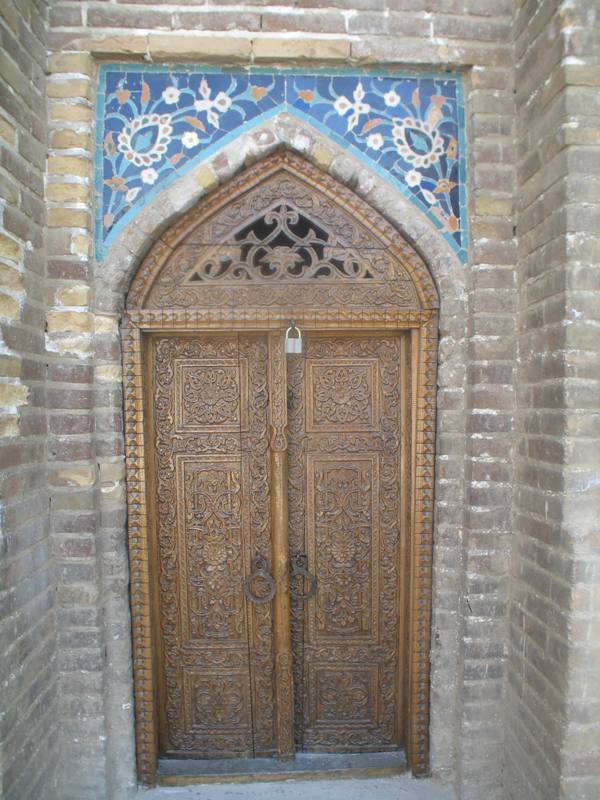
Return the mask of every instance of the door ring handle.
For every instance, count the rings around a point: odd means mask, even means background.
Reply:
[[[291,573],[290,578],[290,593],[294,598],[306,601],[315,595],[317,588],[317,578],[309,572],[307,568],[308,564],[308,557],[304,554],[293,555],[291,559],[290,569]],[[300,576],[309,582],[310,586],[307,592],[298,591],[293,588],[293,581],[296,576]]]
[[[276,589],[276,585],[274,580],[267,570],[266,560],[258,553],[252,561],[252,572],[248,578],[244,581],[243,588],[244,593],[247,599],[256,604],[265,604],[271,601],[275,595]],[[268,587],[266,593],[262,594],[256,594],[252,587],[255,580],[262,580]]]

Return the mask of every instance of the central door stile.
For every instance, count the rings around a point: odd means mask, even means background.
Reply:
[[[283,336],[279,333],[272,333],[269,338],[269,415],[271,462],[272,567],[276,590],[273,606],[274,626],[276,723],[277,754],[282,759],[292,758],[294,753],[294,727],[293,674],[290,615],[288,518],[287,387],[286,361]]]

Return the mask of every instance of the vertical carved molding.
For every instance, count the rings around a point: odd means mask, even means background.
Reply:
[[[143,783],[153,785],[156,776],[157,727],[150,606],[150,587],[147,518],[146,489],[146,471],[144,447],[144,423],[142,386],[143,364],[141,333],[125,315],[122,328],[124,361],[123,365],[125,446],[127,473],[128,540],[131,584],[131,606],[133,633],[133,656],[137,767],[139,780]]]
[[[287,432],[287,374],[286,355],[284,351],[284,334],[278,331],[269,335],[269,414],[270,444],[272,452],[286,452],[288,447]]]
[[[271,492],[270,459],[268,436],[268,385],[269,381],[267,337],[240,336],[240,355],[248,360],[248,389],[249,397],[248,420],[248,435],[242,435],[243,451],[249,463],[250,493],[250,554],[261,554],[269,566],[271,558]],[[254,754],[259,757],[272,755],[275,749],[275,699],[272,673],[274,660],[273,643],[274,622],[272,603],[253,604],[251,609],[250,648],[250,668],[252,683],[254,743]]]
[[[433,315],[431,319],[413,333],[419,338],[412,356],[416,362],[416,380],[413,452],[413,514],[411,558],[411,587],[409,689],[409,719],[408,758],[413,774],[422,775],[429,771],[429,708],[432,570],[432,543],[435,457],[437,346],[437,316]]]
[[[289,577],[288,507],[287,412],[287,389],[286,358],[283,348],[283,334],[279,332],[269,335],[269,413],[271,457],[272,545],[272,569],[277,589],[273,608],[274,622],[275,677],[277,751],[280,758],[290,758],[294,752],[292,651],[291,645]]]

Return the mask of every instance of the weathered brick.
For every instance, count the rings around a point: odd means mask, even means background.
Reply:
[[[144,9],[130,9],[107,5],[106,7],[90,8],[87,17],[87,24],[92,27],[103,28],[167,29],[171,28],[171,12],[153,10],[151,6]]]
[[[93,316],[89,313],[78,311],[50,311],[48,314],[48,330],[50,333],[59,332],[71,332],[71,331],[88,333],[93,329]]]
[[[93,115],[93,110],[90,106],[82,104],[66,104],[52,101],[49,105],[50,120],[55,120],[71,122],[91,122]]]
[[[27,401],[29,391],[27,387],[17,383],[0,382],[0,406],[16,406],[21,405]]]
[[[63,286],[56,290],[55,297],[58,304],[66,306],[88,306],[90,297],[90,289],[87,285],[81,284]]]
[[[3,234],[0,234],[0,257],[10,259],[18,262],[21,250],[19,242]]]
[[[261,37],[253,40],[252,45],[252,51],[255,58],[262,60],[273,60],[289,58],[296,60],[329,60],[336,61],[348,59],[350,54],[350,43],[342,40],[322,39],[296,39],[296,40]]]
[[[88,257],[91,252],[91,239],[89,235],[85,234],[74,234],[71,238],[70,252],[83,257]]]
[[[21,316],[21,305],[18,299],[10,295],[0,293],[0,317],[7,319],[18,320]]]
[[[112,316],[96,314],[94,320],[95,330],[96,334],[107,334],[116,335],[118,332],[118,319]]]
[[[101,382],[117,382],[121,380],[122,374],[120,365],[99,365],[96,369],[96,379]]]
[[[0,117],[0,137],[6,141],[10,145],[15,146],[16,142],[16,129],[9,121],[2,117]]]
[[[93,63],[88,53],[53,53],[49,55],[48,63],[48,67],[51,73],[74,73],[91,74]]]
[[[19,23],[19,12],[11,0],[0,7],[0,15],[12,31],[16,33],[18,31]]]
[[[82,8],[76,4],[70,3],[61,5],[55,4],[50,11],[50,23],[52,27],[77,27],[81,26],[83,22],[82,13]]]
[[[228,31],[232,30],[251,31],[257,31],[261,29],[261,15],[257,13],[239,11],[234,13],[226,12],[217,12],[208,8],[203,11],[180,11],[177,16],[179,29],[188,30],[213,31]]]
[[[88,415],[76,415],[63,413],[50,414],[49,423],[49,429],[50,433],[60,435],[71,434],[73,435],[93,432],[94,423],[92,417]]]
[[[15,177],[17,182],[22,184],[29,189],[40,196],[43,194],[43,180],[41,175],[21,158],[18,154],[3,147],[0,150],[0,165]]]
[[[48,169],[51,174],[58,175],[70,175],[83,177],[87,177],[91,172],[91,162],[86,159],[76,156],[50,156],[48,160]]]
[[[421,14],[410,14],[406,13],[398,14],[393,13],[385,15],[370,13],[355,13],[348,18],[348,33],[353,34],[364,34],[368,35],[377,34],[385,35],[396,34],[405,37],[421,37],[425,40],[432,35],[432,25],[430,19]]]
[[[49,78],[47,82],[47,90],[49,99],[78,98],[90,99],[92,90],[91,81],[86,78],[73,78],[69,76],[55,75]]]
[[[70,466],[72,467],[59,469],[51,473],[51,479],[53,484],[59,486],[89,486],[94,484],[95,480],[95,469],[90,466]]]
[[[70,227],[81,227],[83,228],[90,227],[91,221],[90,215],[88,211],[80,209],[52,207],[47,210],[47,219],[49,227],[57,227],[61,228]]]
[[[317,33],[346,33],[346,25],[344,16],[338,12],[313,13],[309,11],[300,10],[296,13],[268,11],[260,16],[259,28],[266,32],[275,32],[298,31]]]
[[[241,37],[205,37],[174,35],[160,35],[151,33],[148,37],[148,50],[152,57],[157,59],[174,58],[178,59],[193,58],[200,58],[213,60],[219,63],[229,63],[233,61],[245,61],[249,59],[251,54],[251,39]]]
[[[91,191],[90,186],[82,183],[49,183],[46,190],[47,199],[53,201],[61,201],[73,203],[82,202],[89,202]]]
[[[48,278],[53,279],[64,280],[62,279],[85,280],[88,276],[88,269],[87,265],[78,260],[54,259],[50,259],[48,263]]]
[[[148,38],[144,35],[128,35],[125,36],[101,35],[103,36],[86,40],[85,44],[90,53],[96,56],[112,56],[116,55],[137,56],[145,56],[148,46]]]
[[[53,130],[50,134],[50,146],[57,149],[80,148],[91,151],[92,144],[90,134],[70,129],[64,129],[62,130]]]

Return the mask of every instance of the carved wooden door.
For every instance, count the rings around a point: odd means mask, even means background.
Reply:
[[[267,339],[258,335],[223,336],[155,337],[150,348],[153,380],[151,409],[154,431],[158,612],[162,665],[160,691],[161,748],[164,755],[206,757],[268,755],[277,752],[277,716],[289,712],[276,706],[273,611],[269,578],[248,582],[263,558],[264,571],[269,573],[272,554],[268,423],[269,404],[279,403],[280,387],[268,385],[286,374],[271,367]],[[289,552],[274,555],[292,567],[291,595],[295,746],[297,750],[348,751],[396,749],[400,742],[398,711],[401,632],[399,628],[400,514],[400,336],[391,335],[312,335],[307,336],[305,355],[289,358],[287,368],[289,484]]]
[[[158,754],[210,758],[262,755],[291,756],[294,751],[376,751],[405,746],[412,771],[421,775],[428,771],[428,691],[438,294],[426,266],[414,248],[376,211],[347,188],[296,155],[281,150],[254,165],[187,212],[157,239],[139,268],[130,288],[123,328],[125,412],[138,775],[145,784],[154,783]],[[285,358],[281,339],[292,318],[305,332],[305,353]],[[271,603],[269,580],[252,580],[250,600],[247,581],[263,564],[276,587]]]
[[[164,756],[228,757],[272,754],[274,747],[272,663],[272,607],[268,601],[269,584],[260,578],[243,589],[260,557],[268,571],[271,558],[269,476],[269,447],[267,437],[267,386],[268,348],[264,336],[179,336],[155,336],[150,343],[150,370],[153,380],[149,401],[154,457],[155,530],[158,639],[161,643],[159,688],[160,744]],[[260,601],[250,603],[248,591]]]
[[[323,336],[311,335],[307,340],[305,356],[288,359],[289,481],[290,557],[300,570],[290,587],[297,595],[311,591],[312,584],[301,574],[304,567],[316,580],[314,595],[305,600],[293,596],[291,609],[294,671],[296,749],[314,751],[377,751],[397,748],[401,737],[398,715],[400,642],[398,577],[401,563],[400,504],[400,336]]]

